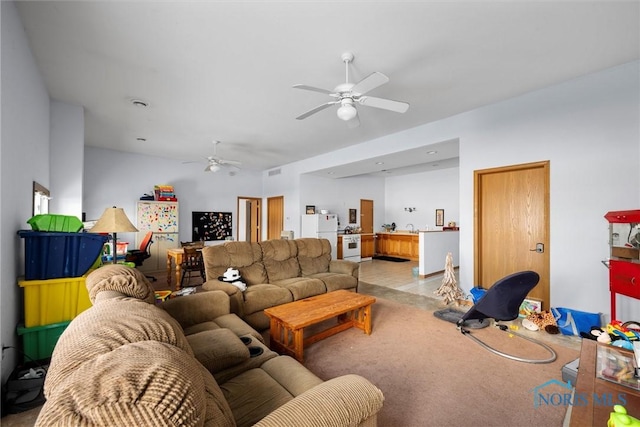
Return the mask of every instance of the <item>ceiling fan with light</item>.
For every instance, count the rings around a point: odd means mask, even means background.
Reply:
[[[231,166],[232,167],[238,169],[241,164],[240,161],[224,159],[217,155],[217,145],[221,142],[219,141],[215,140],[211,142],[214,144],[214,150],[213,155],[206,157],[208,163],[204,170],[206,172],[217,172],[223,168]],[[184,162],[187,163],[194,163],[192,162]]]
[[[346,82],[337,86],[333,91],[301,84],[294,85],[293,88],[318,92],[326,94],[335,99],[318,106],[300,115],[296,119],[301,120],[310,116],[333,105],[339,105],[337,112],[338,117],[342,120],[346,121],[349,127],[355,127],[359,126],[358,112],[355,106],[356,104],[383,109],[400,113],[406,112],[409,107],[408,103],[375,97],[367,96],[366,93],[388,82],[389,78],[385,75],[379,72],[374,72],[357,83],[349,83],[349,64],[354,60],[354,54],[347,52],[342,54],[341,59],[345,63],[346,75]]]

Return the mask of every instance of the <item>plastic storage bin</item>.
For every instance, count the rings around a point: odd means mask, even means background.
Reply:
[[[63,232],[78,232],[83,228],[83,224],[81,220],[75,216],[50,214],[43,214],[39,215],[35,215],[26,222],[31,225],[33,231]]]
[[[18,285],[24,289],[24,326],[28,328],[72,320],[80,313],[92,306],[85,283],[85,276],[76,278],[66,278],[42,280],[19,280]]]
[[[82,233],[43,232],[22,230],[17,232],[25,241],[25,280],[33,280],[74,277],[80,277],[87,272],[97,259],[108,236],[98,234]]]
[[[24,361],[44,359],[51,357],[56,344],[59,338],[70,323],[69,321],[27,328],[21,325],[17,329],[17,334],[22,337],[23,343]]]

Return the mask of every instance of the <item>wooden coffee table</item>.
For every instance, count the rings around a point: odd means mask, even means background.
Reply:
[[[369,335],[371,331],[371,306],[377,300],[373,297],[344,290],[340,290],[265,309],[264,313],[270,318],[270,346],[273,351],[295,357],[298,361],[302,362],[304,347],[352,327],[359,328]],[[305,328],[333,318],[337,318],[337,324],[305,338],[304,333]]]

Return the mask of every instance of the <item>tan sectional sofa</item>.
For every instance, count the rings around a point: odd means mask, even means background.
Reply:
[[[359,264],[351,261],[331,259],[331,247],[328,239],[306,238],[290,240],[271,240],[255,243],[230,241],[220,245],[206,247],[202,250],[207,280],[203,285],[204,290],[222,290],[232,298],[231,310],[256,329],[261,331],[269,328],[269,320],[263,311],[267,308],[316,295],[340,289],[357,291],[359,272]],[[228,283],[218,280],[229,267],[238,269],[248,288],[244,291]]]
[[[376,413],[382,408],[383,394],[366,379],[356,375],[346,375],[324,382],[291,357],[278,355],[264,346],[261,335],[230,311],[229,296],[222,292],[205,292],[176,298],[158,305],[154,303],[153,290],[144,275],[133,269],[118,264],[96,269],[86,280],[93,306],[74,319],[61,336],[54,350],[45,383],[45,403],[36,422],[37,426],[198,426],[376,426]]]

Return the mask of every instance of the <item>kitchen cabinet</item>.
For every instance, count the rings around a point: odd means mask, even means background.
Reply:
[[[412,233],[376,233],[376,254],[381,255],[385,255],[406,258],[413,260],[417,260],[419,255],[419,238],[418,234]]]
[[[343,237],[342,235],[338,235],[337,240],[337,258],[335,259],[343,259]]]
[[[608,212],[605,217],[609,223],[609,243],[610,247],[609,278],[611,314],[611,320],[618,320],[616,313],[616,295],[618,294],[640,300],[640,290],[637,286],[640,282],[640,210],[632,210],[630,211],[618,211]]]
[[[372,234],[361,234],[361,258],[371,258],[375,253],[375,236]]]

